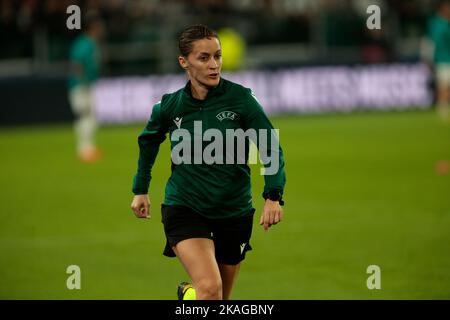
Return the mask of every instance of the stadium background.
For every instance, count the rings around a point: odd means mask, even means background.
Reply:
[[[433,1],[402,1],[224,0],[168,1],[150,0],[122,1],[17,1],[1,0],[0,5],[0,119],[1,181],[0,204],[0,298],[8,299],[174,299],[176,285],[187,277],[178,262],[162,257],[164,238],[159,209],[170,168],[168,143],[164,144],[155,166],[151,188],[152,220],[139,222],[130,211],[132,177],[136,168],[137,152],[136,139],[160,94],[184,81],[176,62],[177,33],[186,25],[202,22],[220,31],[234,56],[223,58],[228,62],[226,74],[253,88],[279,129],[287,165],[285,221],[265,234],[255,220],[251,251],[243,266],[233,295],[234,299],[450,299],[450,173],[450,125],[439,120],[433,109],[433,76],[421,53],[427,20],[432,13]],[[107,33],[102,45],[103,52],[102,77],[96,92],[96,108],[103,125],[97,137],[105,156],[99,164],[88,165],[78,162],[74,153],[73,118],[68,102],[66,85],[70,44],[79,32],[66,29],[66,8],[72,4],[100,12],[105,20]],[[381,6],[382,30],[366,29],[367,7],[373,3]],[[81,290],[68,290],[66,269],[70,264],[81,267]],[[366,285],[368,265],[378,265],[381,269],[381,290],[369,290]],[[263,181],[257,166],[253,166],[253,191],[257,212],[262,210],[260,195]],[[296,98],[279,101],[292,94]]]

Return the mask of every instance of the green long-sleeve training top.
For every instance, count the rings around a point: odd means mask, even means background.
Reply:
[[[161,101],[154,105],[151,116],[145,128],[138,138],[139,150],[138,170],[134,178],[132,190],[134,194],[147,194],[151,178],[151,171],[161,144],[169,133],[171,144],[172,173],[166,185],[164,204],[186,206],[209,218],[226,218],[242,216],[248,213],[252,208],[250,169],[248,165],[250,139],[258,146],[263,159],[270,160],[263,164],[267,172],[272,171],[264,176],[265,184],[263,195],[272,190],[278,190],[283,194],[286,181],[283,152],[276,134],[269,130],[274,128],[250,89],[222,78],[217,86],[209,90],[206,100],[195,99],[191,93],[190,82],[182,89],[170,94],[163,95]],[[248,133],[252,130],[258,134],[255,141],[250,134],[244,136],[245,146],[243,154],[238,151],[240,138],[231,136],[230,132]],[[278,156],[278,166],[274,166],[276,156]],[[261,135],[262,130],[267,134]],[[272,170],[267,170],[272,166]]]

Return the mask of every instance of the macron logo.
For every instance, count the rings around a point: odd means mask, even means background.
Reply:
[[[242,243],[240,246],[241,251],[241,255],[242,255],[246,245],[246,243]]]
[[[173,120],[178,129],[180,129],[182,120],[183,119],[178,117]]]

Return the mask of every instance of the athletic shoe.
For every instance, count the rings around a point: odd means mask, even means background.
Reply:
[[[191,284],[187,282],[182,282],[178,285],[177,290],[177,294],[178,300],[195,300],[195,290]],[[188,292],[189,293],[189,297],[188,297],[184,295]]]

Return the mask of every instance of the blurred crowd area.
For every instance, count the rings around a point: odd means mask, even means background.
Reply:
[[[115,75],[176,72],[177,36],[185,26],[195,23],[204,23],[217,30],[232,28],[245,42],[246,51],[244,68],[250,69],[273,68],[289,66],[327,64],[370,63],[418,60],[420,40],[426,32],[426,21],[433,11],[434,0],[183,0],[0,0],[0,37],[2,45],[0,52],[0,73],[57,72],[63,69],[68,58],[71,42],[81,32],[66,28],[66,21],[69,15],[66,11],[70,5],[77,4],[82,10],[82,14],[91,11],[98,12],[104,20],[107,32],[102,44],[104,75]],[[370,30],[366,27],[367,7],[375,3],[381,8],[382,30]]]

